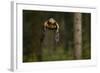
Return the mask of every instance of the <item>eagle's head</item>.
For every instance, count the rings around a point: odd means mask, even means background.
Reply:
[[[48,20],[47,26],[48,28],[55,29],[57,28],[56,21],[55,19],[51,18]]]

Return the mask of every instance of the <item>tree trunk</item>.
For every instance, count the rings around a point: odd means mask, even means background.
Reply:
[[[75,13],[74,16],[74,58],[77,59],[81,59],[82,55],[82,28],[81,30],[82,26],[82,14],[80,13]]]

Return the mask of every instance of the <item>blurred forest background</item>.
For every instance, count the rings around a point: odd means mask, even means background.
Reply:
[[[30,62],[47,61],[53,61],[70,60],[76,60],[74,54],[75,56],[74,41],[74,32],[75,34],[74,27],[74,14],[76,13],[72,12],[60,12],[44,11],[39,11],[27,10],[23,10],[23,62]],[[89,13],[80,13],[81,15],[81,29],[82,37],[81,35],[82,40],[81,44],[82,42],[81,48],[82,46],[81,51],[81,58],[79,58],[83,60],[86,59],[91,59],[91,14]],[[59,29],[59,43],[57,43],[56,48],[56,50],[52,51],[52,55],[47,53],[49,52],[48,51],[54,50],[49,46],[56,46],[52,44],[53,45],[47,44],[48,48],[45,48],[43,44],[44,42],[46,43],[51,42],[47,40],[51,40],[49,38],[43,42],[40,42],[40,41],[42,34],[42,30],[43,30],[42,28],[44,23],[49,17],[53,17],[57,22],[58,23],[60,28]],[[50,34],[49,37],[51,36]],[[51,41],[53,41],[52,39]]]

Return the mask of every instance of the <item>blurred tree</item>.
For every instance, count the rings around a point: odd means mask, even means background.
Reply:
[[[82,28],[82,21],[81,23],[82,19],[82,14],[80,13],[75,13],[74,16],[74,55],[75,59],[81,59],[82,57],[82,31],[81,26]]]

